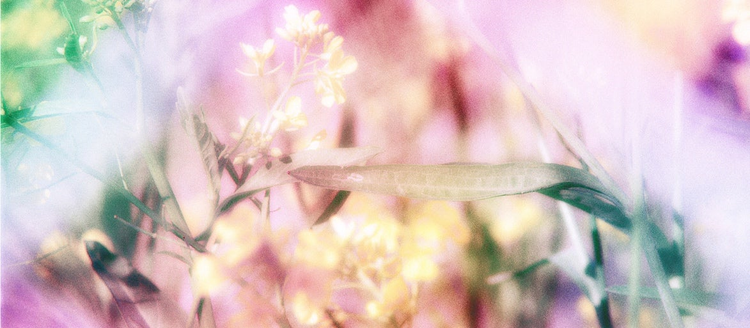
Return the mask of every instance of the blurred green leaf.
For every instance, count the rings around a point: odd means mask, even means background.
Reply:
[[[564,201],[587,212],[591,213],[617,227],[626,231],[630,230],[630,221],[615,198],[606,193],[604,188],[597,178],[583,170],[563,165],[543,163],[511,163],[499,165],[474,164],[432,165],[397,165],[341,167],[337,166],[319,166],[303,167],[290,172],[291,175],[307,183],[330,189],[357,191],[413,198],[458,201],[470,201],[500,196],[539,192],[553,198]]]
[[[672,289],[672,292],[677,303],[682,306],[696,306],[713,308],[718,309],[726,308],[727,302],[731,303],[732,299],[730,296],[716,293],[681,288],[679,289]],[[659,291],[653,287],[641,287],[639,297],[643,298],[660,299]],[[606,288],[608,292],[621,295],[629,295],[628,286],[614,286]]]
[[[35,60],[33,61],[25,62],[19,65],[15,66],[16,69],[21,69],[37,67],[48,66],[55,65],[64,64],[67,62],[65,58],[53,58],[49,59]]]

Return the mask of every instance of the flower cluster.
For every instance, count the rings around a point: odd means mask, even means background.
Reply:
[[[199,254],[193,258],[191,269],[192,288],[196,298],[219,295],[229,292],[234,303],[239,305],[240,310],[230,316],[230,321],[239,326],[247,326],[249,322],[261,326],[268,326],[285,315],[280,303],[275,302],[276,295],[283,284],[286,275],[288,260],[281,248],[287,242],[283,232],[273,232],[262,224],[263,220],[249,205],[240,204],[229,213],[219,218],[213,227],[213,231],[207,245],[208,252]]]
[[[464,246],[469,240],[469,230],[460,217],[457,210],[442,202],[431,202],[418,204],[406,211],[403,222],[399,221],[382,205],[375,203],[373,199],[356,197],[348,202],[343,214],[312,230],[305,230],[300,233],[293,260],[294,268],[308,274],[316,271],[317,280],[327,288],[299,288],[292,292],[293,314],[303,324],[333,324],[351,320],[367,321],[382,324],[396,322],[402,323],[409,322],[416,312],[416,304],[420,284],[430,282],[438,277],[440,257],[450,245]],[[345,304],[361,304],[358,308],[346,308]]]
[[[128,0],[124,1],[120,0],[80,0],[94,9],[96,14],[92,16],[85,16],[80,19],[80,22],[86,23],[91,22],[95,22],[95,28],[104,29],[120,25],[119,20],[123,13],[127,10],[140,12],[143,11],[148,11],[148,5],[145,0]]]
[[[313,75],[315,92],[321,97],[321,103],[328,108],[336,104],[343,104],[347,98],[343,85],[344,77],[357,69],[357,61],[353,56],[344,54],[342,47],[344,39],[330,31],[327,24],[318,24],[321,14],[316,10],[303,15],[294,5],[285,7],[284,18],[286,22],[285,27],[276,29],[277,34],[294,45],[295,56],[291,75],[286,86],[273,103],[264,122],[254,121],[251,125],[246,119],[240,122],[242,132],[234,135],[238,142],[237,146],[230,150],[228,155],[233,155],[239,148],[243,149],[234,156],[233,162],[237,164],[246,163],[254,163],[257,158],[265,156],[278,156],[282,153],[276,148],[270,147],[272,141],[279,131],[295,131],[307,125],[307,118],[303,110],[302,97],[288,95],[292,88],[301,83],[300,79]],[[274,39],[267,39],[261,48],[242,43],[240,47],[252,64],[252,71],[238,71],[246,76],[263,78],[279,71],[283,64],[267,70],[267,63],[275,54],[276,46]],[[302,71],[310,67],[312,71]]]

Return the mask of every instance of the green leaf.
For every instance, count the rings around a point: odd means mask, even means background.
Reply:
[[[37,67],[56,65],[68,63],[65,58],[52,58],[50,59],[44,59],[25,62],[21,64],[16,66],[15,69],[21,69]]]
[[[350,194],[350,191],[338,191],[333,199],[318,218],[312,225],[315,226],[326,222],[341,209]]]
[[[610,195],[596,177],[580,169],[556,164],[538,163],[511,163],[499,165],[475,164],[354,166],[350,167],[324,166],[305,167],[291,171],[291,175],[307,183],[330,189],[357,191],[413,198],[458,201],[469,201],[501,196],[537,192],[561,200],[590,213],[625,231],[629,231],[631,224],[620,203]]]
[[[718,309],[726,308],[727,302],[731,303],[732,298],[727,295],[703,291],[682,288],[678,289],[672,289],[672,292],[677,303],[682,306],[693,306],[706,307]],[[657,289],[653,287],[641,287],[639,295],[642,298],[660,299],[661,298]],[[616,286],[608,287],[607,291],[614,294],[625,295],[629,295],[628,286]]]
[[[289,175],[289,171],[292,171],[304,166],[325,165],[332,165],[341,166],[361,164],[381,151],[377,147],[366,146],[364,147],[304,150],[281,159],[275,159],[268,165],[262,167],[230,196],[220,204],[218,213],[222,213],[230,208],[240,200],[262,190],[275,186],[298,181],[297,179]]]

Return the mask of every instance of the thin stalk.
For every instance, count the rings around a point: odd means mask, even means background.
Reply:
[[[684,227],[682,217],[682,185],[681,181],[682,167],[682,120],[684,93],[684,81],[682,73],[677,73],[674,79],[674,94],[673,115],[674,124],[673,131],[673,181],[672,204],[673,215],[672,226],[672,233],[674,242],[682,262],[681,272],[684,272],[684,264],[685,244]],[[677,279],[679,279],[677,287],[681,288],[685,287],[685,279],[684,274]]]
[[[576,224],[574,215],[570,205],[561,201],[556,201],[558,210],[563,220],[566,231],[578,257],[579,263],[585,264],[589,262],[589,257],[583,245],[582,238]],[[551,157],[548,149],[543,139],[541,123],[537,115],[529,105],[528,99],[525,98],[527,106],[526,107],[531,119],[535,124],[537,136],[537,145],[543,162],[547,163],[551,163]]]
[[[609,306],[609,299],[608,294],[606,291],[606,282],[604,274],[604,262],[603,249],[600,234],[598,228],[596,217],[590,216],[589,225],[590,223],[594,255],[595,270],[595,274],[598,288],[602,291],[602,297],[598,305],[595,306],[598,320],[602,328],[609,328],[613,327],[612,319]]]
[[[630,270],[628,278],[628,327],[634,328],[639,326],[640,306],[641,275],[640,277],[641,263],[642,245],[643,225],[641,221],[640,216],[636,216],[633,221],[633,227],[631,235],[631,243]],[[636,211],[640,212],[639,205],[636,206]]]
[[[282,102],[285,98],[287,94],[295,84],[295,82],[298,77],[301,70],[304,66],[304,62],[309,52],[307,48],[303,48],[298,62],[295,62],[294,69],[287,85],[279,95],[276,101],[271,108],[271,112],[280,108]],[[268,115],[262,129],[263,134],[269,133],[269,129],[273,120],[273,115]]]
[[[44,137],[30,130],[21,124],[14,120],[6,120],[6,123],[13,127],[17,131],[23,134],[41,144],[72,164],[85,173],[101,182],[113,190],[124,196],[130,202],[145,214],[162,226],[166,228],[169,226],[161,216],[146,205],[139,199],[129,191],[123,188],[122,185],[107,178],[101,173],[74,157],[69,155],[51,141]]]
[[[164,203],[166,209],[171,221],[182,234],[186,238],[192,239],[192,235],[186,222],[162,165],[153,152],[151,145],[146,134],[143,91],[143,77],[141,57],[137,46],[134,46],[136,53],[134,64],[135,78],[135,104],[136,130],[139,146],[157,190]],[[136,31],[136,45],[140,42],[140,32]]]
[[[658,252],[654,243],[650,241],[650,238],[645,238],[644,252],[657,288],[663,306],[670,324],[674,328],[680,328],[685,327],[678,309],[677,304],[668,281],[668,278],[662,265]]]
[[[261,208],[262,226],[262,230],[260,231],[266,232],[270,231],[270,188],[265,190],[264,195],[262,202]]]
[[[135,31],[136,37],[136,42],[131,38],[125,26],[117,14],[110,10],[112,12],[110,16],[115,22],[124,39],[128,45],[134,53],[139,61],[141,60],[141,56],[138,45],[137,40],[139,32],[137,30]]]

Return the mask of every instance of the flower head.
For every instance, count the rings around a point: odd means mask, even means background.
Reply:
[[[307,119],[305,115],[301,110],[302,106],[301,98],[297,96],[292,96],[287,102],[284,112],[276,110],[271,113],[277,121],[278,126],[287,131],[293,131],[298,129],[307,125]]]
[[[264,42],[262,49],[257,49],[249,45],[242,43],[240,45],[244,54],[251,59],[254,64],[256,69],[256,73],[251,73],[239,72],[245,75],[248,75],[252,76],[256,75],[262,77],[264,74],[265,61],[272,56],[275,50],[275,45],[273,39],[269,39]]]
[[[282,38],[292,42],[299,47],[307,47],[311,46],[318,41],[328,30],[328,24],[316,24],[320,17],[320,13],[317,9],[305,15],[300,14],[298,9],[293,4],[285,7],[284,17],[286,24],[285,29],[277,28],[276,31]]]
[[[355,58],[350,55],[345,55],[342,49],[343,39],[341,36],[333,36],[331,32],[326,35],[326,41],[324,45],[324,51],[320,58],[327,61],[323,68],[316,71],[315,90],[317,94],[321,96],[321,101],[324,106],[331,107],[334,103],[341,104],[345,102],[346,96],[342,83],[345,75],[353,73],[357,68],[358,64]]]

